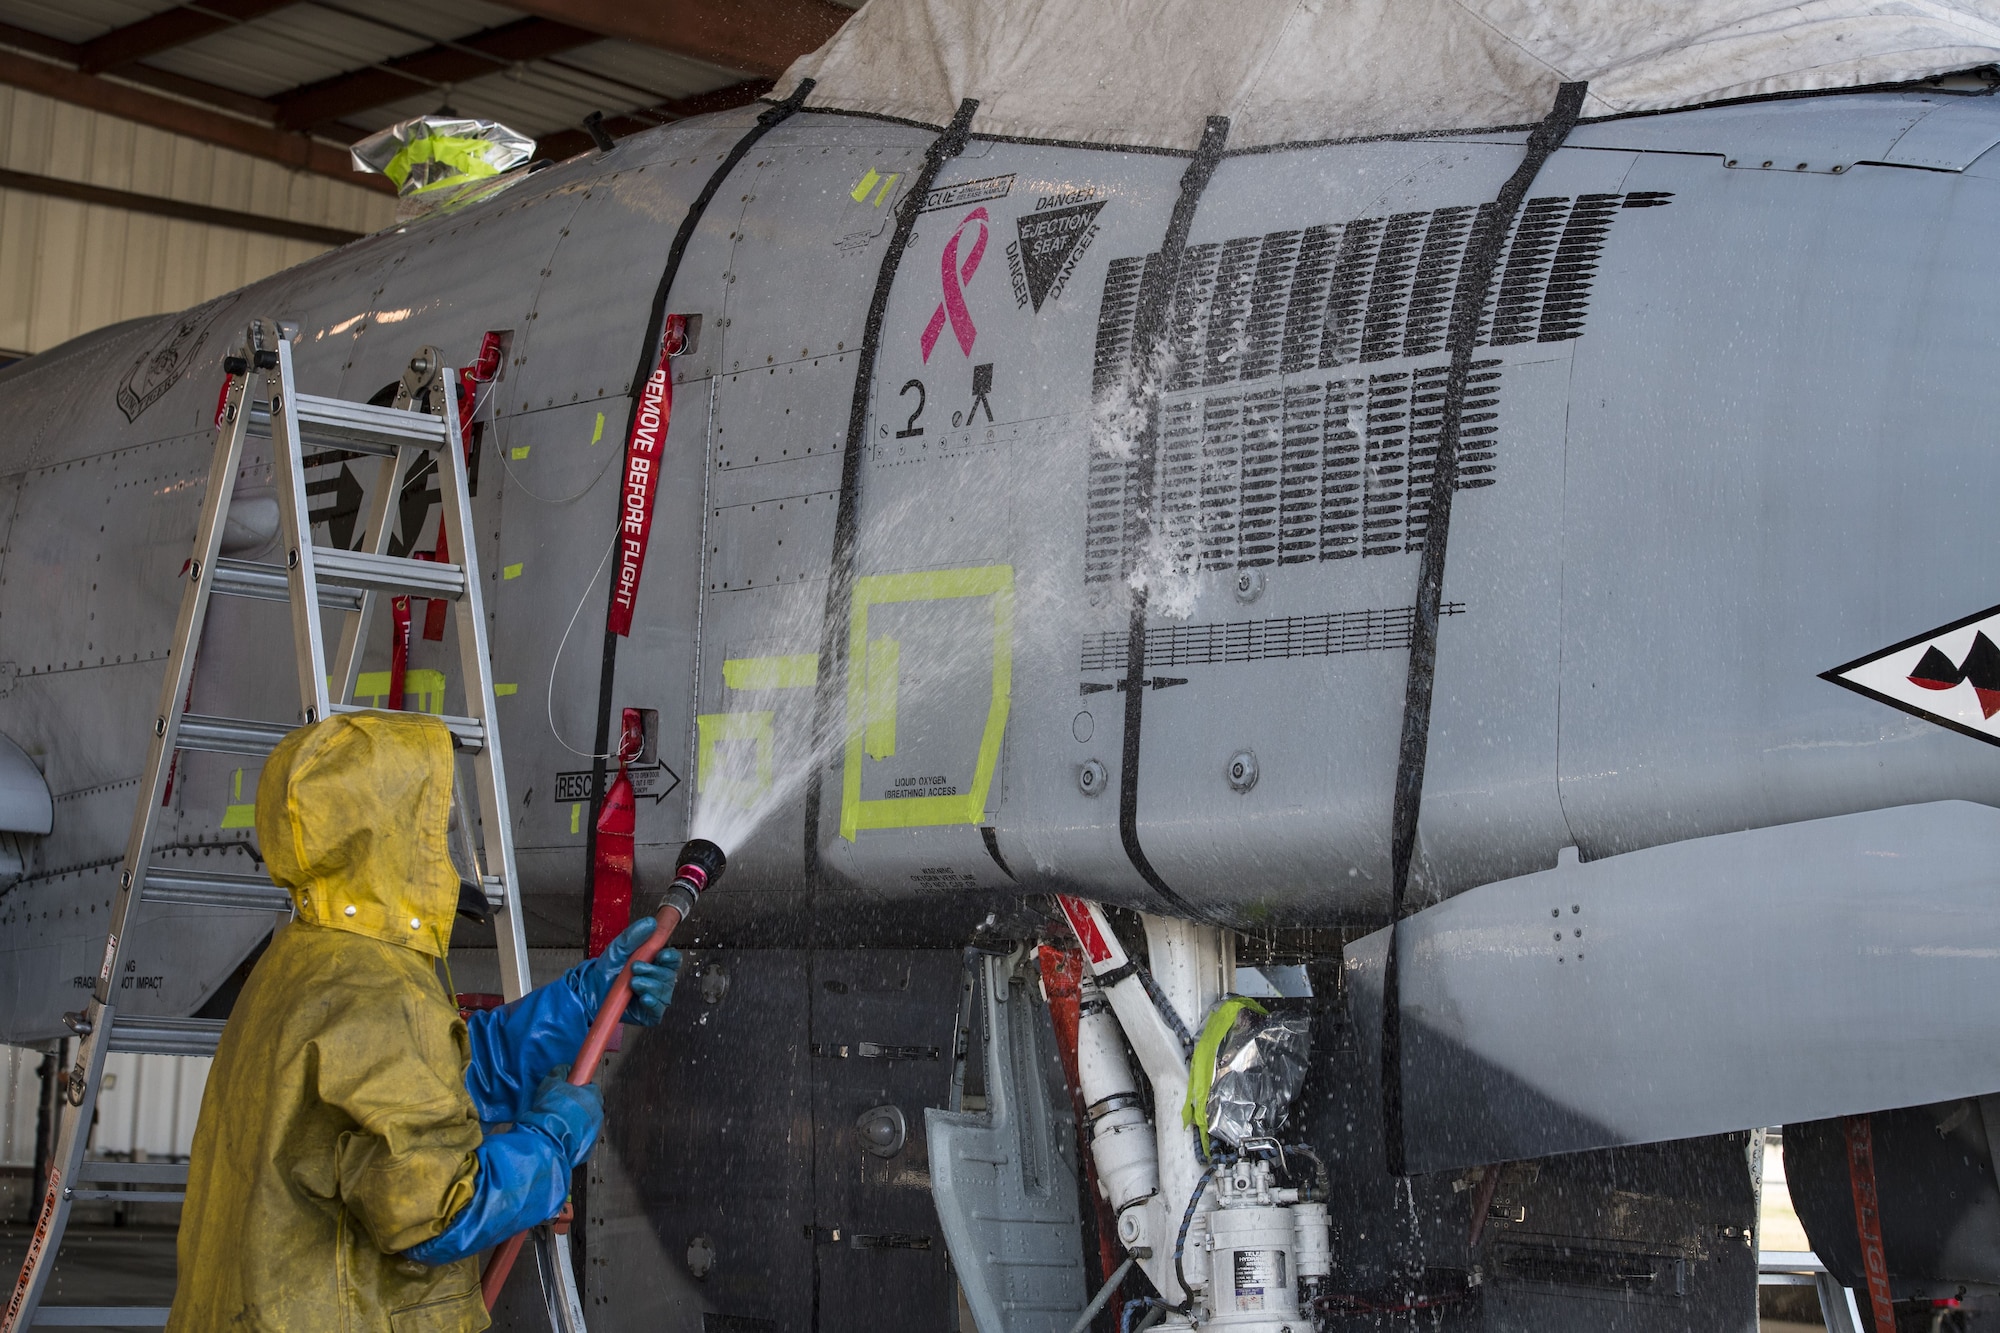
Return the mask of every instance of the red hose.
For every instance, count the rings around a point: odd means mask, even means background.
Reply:
[[[568,1081],[578,1087],[590,1084],[631,997],[631,979],[635,963],[649,962],[665,948],[671,935],[684,916],[680,906],[671,901],[655,916],[656,926],[623,967],[606,996],[572,1066]],[[527,1234],[524,1230],[497,1248],[482,1277],[481,1291],[487,1310],[493,1309]],[[691,885],[698,892],[702,885],[699,879]],[[692,867],[683,867],[682,874],[685,878]]]

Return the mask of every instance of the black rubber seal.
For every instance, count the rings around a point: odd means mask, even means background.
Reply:
[[[657,284],[636,367],[631,380],[625,438],[628,453],[644,387],[656,366],[671,291],[685,254],[709,205],[740,161],[771,130],[801,109],[814,81],[806,78],[785,101],[772,105],[758,115],[757,121],[735,144],[691,204],[669,248],[663,272]],[[609,738],[619,636],[606,629],[603,644],[593,752],[593,773],[583,870],[583,935],[587,939],[593,891],[597,821],[605,795]],[[617,585],[614,577],[607,590],[607,616]]]
[[[1538,173],[1578,121],[1587,84],[1564,83],[1548,116],[1531,131],[1522,161],[1491,203],[1479,211],[1456,289],[1447,337],[1450,353],[1414,615],[1392,817],[1390,931],[1382,984],[1382,1107],[1387,1165],[1391,1175],[1406,1175],[1400,1020],[1399,925],[1403,914],[1421,806],[1435,675],[1438,624],[1458,462],[1466,385],[1487,298],[1508,233]]]
[[[1200,145],[1183,174],[1179,193],[1159,250],[1146,262],[1137,299],[1131,352],[1146,399],[1144,422],[1134,450],[1138,489],[1132,520],[1142,524],[1149,519],[1155,501],[1160,407],[1158,387],[1148,381],[1143,371],[1152,363],[1167,328],[1173,292],[1195,211],[1223,154],[1230,125],[1228,117],[1208,117]],[[1195,909],[1161,877],[1144,852],[1139,833],[1139,776],[1145,683],[1148,592],[1143,586],[1134,590],[1129,619],[1119,800],[1119,828],[1124,849],[1135,870],[1160,897],[1184,914],[1195,915]],[[1134,558],[1142,542],[1127,540],[1127,562]]]
[[[965,151],[971,119],[980,103],[975,98],[962,101],[950,123],[928,148],[918,175],[897,206],[896,224],[879,269],[864,324],[844,449],[834,540],[824,612],[820,667],[815,690],[814,755],[822,755],[834,718],[835,683],[845,680],[846,621],[850,614],[858,524],[858,503],[871,393],[889,297],[902,258],[908,246],[924,201],[943,165]],[[819,879],[820,812],[823,765],[815,759],[807,780],[804,809],[804,865],[808,886],[816,886]]]

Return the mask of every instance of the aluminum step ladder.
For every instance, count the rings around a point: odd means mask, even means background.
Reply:
[[[67,1081],[43,1205],[0,1332],[47,1326],[160,1327],[168,1321],[165,1307],[42,1306],[73,1202],[108,1199],[172,1202],[183,1199],[189,1171],[183,1164],[84,1161],[84,1153],[109,1052],[212,1056],[224,1025],[218,1021],[119,1014],[114,983],[130,945],[134,906],[142,901],[268,911],[291,909],[286,891],[260,877],[152,867],[150,854],[172,760],[178,749],[264,757],[299,723],[366,709],[349,704],[379,596],[410,596],[453,601],[467,715],[443,719],[476,774],[477,811],[460,809],[459,829],[480,828],[483,849],[462,841],[493,909],[503,986],[509,999],[526,991],[529,975],[505,788],[455,381],[436,348],[425,348],[411,361],[388,408],[297,393],[290,344],[276,320],[250,323],[241,349],[224,362],[229,377],[181,604],[95,988],[83,1009],[64,1018],[79,1039]],[[185,711],[210,598],[217,594],[289,602],[301,707],[299,721],[281,722],[199,715]],[[380,467],[366,513],[365,549],[349,551],[312,544],[303,461],[308,447],[380,457]],[[281,517],[282,565],[221,558],[219,548],[246,440],[269,438]],[[402,480],[428,453],[436,459],[451,564],[387,555]],[[321,616],[329,610],[341,617],[341,633],[330,667]],[[569,1279],[566,1242],[560,1249],[560,1276]]]

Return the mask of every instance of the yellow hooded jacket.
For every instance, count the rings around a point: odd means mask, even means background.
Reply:
[[[486,1329],[475,1258],[432,1268],[400,1257],[401,1251],[439,1234],[473,1195],[481,1130],[466,1084],[468,1033],[434,967],[445,954],[459,891],[447,838],[453,762],[449,733],[438,720],[417,714],[365,713],[335,716],[293,732],[271,753],[258,786],[257,831],[271,876],[291,891],[298,919],[280,931],[247,980],[221,1039],[203,1098],[178,1246],[179,1283],[168,1328],[183,1333],[433,1332]]]

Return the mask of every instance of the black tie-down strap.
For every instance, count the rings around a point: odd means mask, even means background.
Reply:
[[[901,260],[910,243],[924,200],[944,165],[964,152],[978,99],[964,99],[949,124],[929,146],[919,172],[897,206],[895,227],[882,260],[864,324],[845,440],[829,582],[825,602],[813,724],[814,756],[827,754],[837,693],[834,684],[845,679],[846,625],[850,613],[858,522],[858,504],[869,407],[888,303]],[[816,758],[809,769],[804,802],[804,852],[807,884],[818,884],[822,765]]]
[[[656,287],[646,329],[628,392],[630,403],[624,437],[629,446],[646,384],[655,370],[671,292],[685,253],[709,205],[736,166],[765,135],[802,108],[816,81],[805,78],[785,100],[767,107],[721,162],[688,209],[669,248],[664,269]],[[587,939],[596,851],[596,824],[605,795],[610,726],[618,636],[607,628],[603,643],[593,756],[593,771],[582,878],[585,932]],[[619,587],[613,577],[607,591],[607,610]]]
[[[1160,387],[1149,372],[1169,324],[1171,301],[1195,211],[1221,158],[1230,127],[1229,117],[1208,116],[1202,138],[1185,171],[1160,249],[1146,261],[1142,274],[1131,342],[1131,359],[1144,401],[1143,421],[1134,452],[1138,490],[1131,521],[1149,523],[1155,498],[1160,416]],[[1123,846],[1138,875],[1165,901],[1184,915],[1198,915],[1190,904],[1163,880],[1146,855],[1139,837],[1139,784],[1149,590],[1142,584],[1133,591],[1129,618],[1119,800],[1119,826]],[[1129,559],[1145,546],[1143,540],[1126,542]]]
[[[1414,615],[1392,818],[1390,929],[1382,988],[1382,1106],[1388,1171],[1397,1176],[1405,1175],[1406,1151],[1404,1128],[1400,1016],[1399,936],[1420,813],[1432,705],[1439,612],[1458,465],[1465,391],[1483,312],[1506,237],[1539,171],[1577,123],[1587,85],[1577,82],[1562,84],[1550,113],[1530,134],[1523,159],[1491,204],[1479,210],[1454,296],[1448,335],[1450,353]]]
[[[685,254],[709,204],[738,164],[765,135],[801,109],[815,82],[805,78],[787,99],[766,108],[713,172],[688,209],[672,241],[652,302],[647,325],[628,392],[630,403],[624,436],[628,452],[643,392],[656,366],[672,289]],[[607,627],[603,641],[593,759],[593,771],[582,878],[582,938],[587,940],[592,906],[598,818],[606,792],[607,758],[619,636]],[[589,1172],[580,1165],[572,1173],[572,1191],[578,1216],[585,1215]],[[572,1238],[572,1267],[585,1271],[588,1230],[579,1226]],[[607,588],[607,614],[619,587],[614,576]]]

